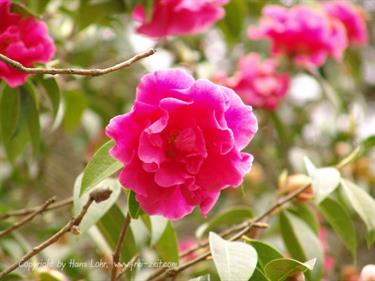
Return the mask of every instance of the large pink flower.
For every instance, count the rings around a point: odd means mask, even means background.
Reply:
[[[20,15],[10,11],[11,3],[9,0],[0,0],[0,53],[5,55],[12,59],[17,61],[26,66],[31,66],[35,63],[46,63],[54,56],[55,48],[53,41],[48,35],[48,30],[46,24],[31,17],[23,17]],[[0,79],[4,79],[12,88],[23,84],[27,78],[28,74],[20,72],[0,61]]]
[[[143,5],[138,5],[132,15],[135,20],[140,22],[140,26],[137,28],[137,32],[152,37],[157,38],[174,35],[182,35],[195,34],[203,32],[216,22],[224,17],[225,12],[222,6],[228,2],[228,0],[155,0],[151,17],[148,21],[145,14],[145,10]]]
[[[253,39],[269,39],[272,44],[272,53],[275,55],[285,55],[291,58],[299,65],[310,68],[319,66],[323,64],[328,56],[332,56],[334,59],[339,60],[347,46],[347,40],[344,26],[338,21],[330,17],[322,10],[317,10],[311,7],[302,5],[297,5],[289,9],[276,5],[267,5],[263,10],[260,25],[257,27],[250,27],[248,33],[249,37]]]
[[[347,35],[349,42],[360,45],[367,43],[368,39],[367,30],[365,21],[364,16],[364,12],[358,7],[352,5],[347,1],[339,0],[327,2],[323,7],[330,16],[340,21],[345,27]]]
[[[213,207],[223,189],[240,185],[245,174],[250,170],[253,157],[249,154],[240,151],[250,142],[257,130],[257,121],[250,106],[244,105],[241,100],[232,90],[205,80],[195,80],[183,70],[167,70],[152,73],[145,76],[138,87],[136,99],[131,112],[113,118],[106,129],[106,134],[115,140],[116,144],[110,153],[114,157],[125,164],[120,176],[122,185],[134,191],[141,207],[149,214],[159,214],[171,219],[178,219],[192,212],[195,206],[199,206],[204,216]]]
[[[257,53],[251,53],[241,59],[238,65],[238,69],[232,77],[228,78],[225,75],[216,77],[216,80],[224,85],[233,89],[242,99],[245,103],[257,107],[264,108],[270,110],[274,110],[282,99],[286,96],[289,86],[289,74],[277,73],[277,61],[273,59],[269,59],[262,61]]]

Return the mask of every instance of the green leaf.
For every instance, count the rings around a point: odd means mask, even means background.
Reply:
[[[110,176],[122,168],[122,164],[118,161],[113,158],[109,155],[109,150],[114,146],[114,141],[110,140],[98,149],[91,160],[88,163],[84,170],[83,175],[82,181],[81,194],[85,192],[97,184],[104,179]]]
[[[343,207],[339,203],[334,200],[330,198],[326,198],[325,200],[320,203],[319,208],[320,211],[327,221],[332,227],[338,235],[348,249],[352,254],[355,260],[356,259],[357,243],[357,239],[356,234],[355,227],[349,215]]]
[[[210,231],[209,236],[209,242],[210,248],[214,262],[215,266],[222,281],[229,281],[233,280],[240,281],[248,281],[253,274],[257,264],[257,253],[255,249],[250,245],[242,242],[238,242],[226,241],[216,234]]]
[[[315,202],[319,204],[322,201],[332,193],[338,186],[340,182],[341,177],[339,172],[336,168],[330,167],[326,167],[324,168],[318,168],[310,175],[312,179],[312,187],[314,192],[315,198]]]
[[[168,222],[163,233],[158,240],[158,241],[155,246],[158,254],[159,254],[161,259],[166,262],[171,262],[176,263],[176,267],[178,265],[179,261],[179,250],[178,243],[175,231],[171,222]]]
[[[368,233],[368,237],[367,240],[370,247],[375,241],[375,200],[371,196],[358,186],[351,182],[346,180],[342,179],[341,183],[344,191],[347,196],[347,198],[351,204],[354,209],[364,222],[366,225]]]
[[[256,251],[258,255],[258,261],[260,265],[262,268],[271,261],[275,259],[279,259],[284,257],[283,256],[278,250],[267,244],[263,242],[256,240],[247,240],[246,242],[255,248]]]
[[[34,86],[29,82],[27,82],[24,87],[21,87],[21,93],[25,102],[26,114],[27,118],[28,130],[30,138],[32,145],[34,156],[38,153],[40,148],[41,134],[40,130],[39,109],[39,103],[36,91]]]
[[[130,190],[128,197],[128,204],[129,212],[130,216],[134,219],[138,219],[139,215],[140,215],[144,213],[142,209],[140,207],[138,202],[136,201],[135,192],[131,191]]]
[[[62,119],[58,118],[59,113],[62,109],[62,97],[61,92],[57,83],[55,79],[53,78],[48,78],[46,79],[41,79],[39,80],[45,91],[49,99],[51,104],[54,123],[52,127],[52,129],[53,129],[57,128],[62,120]]]
[[[245,17],[246,15],[247,7],[244,1],[240,0],[231,0],[225,7],[225,17],[217,24],[223,33],[227,41],[232,45],[233,45],[241,39],[242,32],[243,30]]]
[[[97,223],[104,215],[116,202],[121,192],[122,187],[117,180],[111,179],[105,179],[96,186],[107,187],[111,189],[112,193],[108,199],[98,204],[94,203],[90,206],[79,227],[81,232],[82,233],[86,232],[89,228]],[[73,195],[74,209],[74,215],[78,215],[83,206],[87,201],[89,197],[89,192],[85,193],[81,198],[80,195],[80,191],[82,178],[81,174],[76,180],[74,187]]]
[[[149,216],[150,222],[151,239],[150,243],[151,245],[155,245],[159,240],[165,231],[167,227],[168,223],[168,220],[161,216],[151,216],[150,218]]]
[[[319,280],[322,274],[323,262],[323,250],[319,239],[313,231],[304,221],[293,214],[285,212],[280,212],[280,227],[283,240],[292,258],[299,260],[308,260],[316,258],[318,262],[311,273],[311,281]]]
[[[283,258],[281,259],[277,259],[270,262],[265,266],[265,273],[268,278],[272,281],[283,281],[294,274],[300,272],[304,272],[308,270],[313,270],[316,260],[315,258],[304,263],[291,259]]]
[[[20,118],[20,96],[19,89],[12,89],[7,86],[6,85],[1,95],[0,106],[0,119],[1,123],[0,129],[3,142],[9,142],[14,136],[18,127],[18,123]]]
[[[227,224],[235,224],[243,221],[253,217],[253,213],[251,209],[245,207],[242,207],[238,208],[233,208],[225,211],[217,215],[199,227],[196,232],[196,237],[201,238],[210,231],[214,229],[219,226]]]
[[[30,17],[39,19],[39,16],[37,15],[26,7],[26,6],[21,3],[17,2],[12,2],[11,8],[11,12],[21,15],[23,17]]]
[[[267,278],[269,277],[266,277],[262,271],[262,270],[257,267],[254,272],[252,276],[249,280],[250,281],[269,281],[271,280]]]
[[[102,234],[112,251],[114,251],[117,244],[122,227],[123,222],[125,221],[125,217],[123,213],[119,207],[115,203],[109,211],[105,213],[103,217],[97,222],[98,229]],[[128,262],[137,252],[136,245],[132,229],[129,227],[128,231],[125,237],[124,246],[121,251],[121,260]]]
[[[210,275],[208,274],[206,275],[204,275],[196,277],[192,279],[189,279],[189,281],[210,281],[211,279],[210,280]]]
[[[64,99],[65,107],[65,113],[63,122],[64,126],[65,129],[71,131],[75,129],[79,124],[81,120],[82,115],[87,106],[87,101],[85,96],[84,93],[78,90],[70,90],[68,91],[64,91],[63,95]]]
[[[292,207],[292,208],[288,210],[290,211],[300,218],[304,220],[311,228],[317,235],[319,232],[319,223],[315,214],[313,214],[311,209],[307,204],[301,203],[294,203]]]

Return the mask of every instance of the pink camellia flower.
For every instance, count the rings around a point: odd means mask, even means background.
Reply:
[[[286,96],[289,86],[290,79],[288,74],[277,73],[277,61],[273,59],[267,59],[262,62],[258,54],[254,53],[251,53],[241,59],[238,65],[238,69],[232,77],[228,78],[224,75],[218,76],[214,79],[226,86],[233,89],[242,99],[245,103],[257,107],[264,108],[270,110],[274,110],[282,99]]]
[[[192,212],[195,206],[199,206],[204,216],[213,207],[223,189],[240,185],[245,174],[249,172],[253,158],[251,154],[240,152],[251,140],[257,130],[257,121],[250,106],[246,106],[232,90],[205,80],[195,80],[183,70],[166,70],[152,73],[143,77],[137,89],[137,95],[132,110],[128,113],[114,117],[106,128],[106,134],[115,140],[116,144],[110,153],[115,158],[124,163],[124,168],[120,174],[120,183],[136,193],[136,199],[144,210],[151,215],[158,214],[170,219],[178,219]]]
[[[347,40],[344,26],[340,22],[329,16],[322,10],[317,10],[311,7],[303,5],[297,5],[289,9],[276,5],[267,5],[263,10],[260,25],[257,27],[250,27],[248,31],[249,37],[253,39],[269,39],[272,44],[272,55],[285,55],[294,60],[297,64],[307,68],[317,67],[323,64],[328,56],[332,56],[336,60],[340,60],[347,45]]]
[[[352,5],[347,1],[339,0],[335,0],[324,4],[323,6],[326,12],[332,17],[340,21],[344,26],[346,30],[347,36],[350,43],[358,44],[359,45],[367,43],[368,39],[366,23],[364,17],[364,12],[358,7]]]
[[[323,266],[324,268],[324,272],[326,273],[330,272],[334,268],[334,264],[335,264],[334,260],[331,255],[330,257],[329,250],[329,245],[327,239],[327,230],[324,228],[320,228],[319,233],[319,237],[324,253],[324,262]]]
[[[174,35],[182,35],[195,34],[203,32],[216,22],[224,17],[225,12],[222,6],[228,2],[228,0],[155,0],[151,17],[148,21],[145,14],[145,10],[143,5],[138,5],[133,12],[132,17],[141,23],[137,30],[138,33],[152,37],[157,38]]]
[[[182,254],[187,251],[197,246],[197,241],[192,239],[186,239],[188,240],[183,240],[183,241],[179,243],[179,250],[180,254]],[[183,259],[185,262],[190,261],[197,257],[197,253],[195,252],[193,252],[189,254],[184,256]]]
[[[29,67],[36,63],[46,63],[54,56],[55,48],[53,41],[48,35],[48,30],[46,24],[31,17],[22,17],[21,15],[11,12],[11,2],[8,0],[0,0],[0,53]],[[9,86],[14,87],[22,85],[25,81],[28,75],[28,74],[20,72],[0,61],[0,79],[4,79],[8,84]]]
[[[368,265],[366,265],[362,270],[359,279],[359,281],[375,281],[375,265],[371,264]]]

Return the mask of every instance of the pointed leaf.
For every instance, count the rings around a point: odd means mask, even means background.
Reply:
[[[275,259],[279,259],[284,257],[283,256],[278,250],[267,244],[261,241],[255,240],[248,240],[246,242],[253,246],[257,252],[258,256],[258,261],[260,265],[262,268],[271,261]]]
[[[242,242],[238,242],[226,241],[216,234],[210,231],[209,238],[209,243],[212,256],[217,270],[221,280],[224,281],[230,281],[234,280],[239,281],[248,281],[253,274],[257,264],[257,253],[255,249],[250,245]]]
[[[121,163],[110,156],[109,153],[110,148],[115,144],[112,140],[106,143],[101,147],[97,151],[89,162],[84,170],[83,175],[82,181],[81,194],[85,192],[97,184],[104,179],[110,176],[122,168],[122,163]]]
[[[272,281],[282,281],[287,280],[287,278],[299,272],[304,272],[308,270],[313,270],[316,260],[315,258],[304,263],[291,259],[283,258],[281,259],[277,259],[270,262],[265,266],[265,273],[268,278]]]
[[[319,208],[320,211],[323,215],[327,221],[332,227],[341,239],[345,245],[352,254],[355,260],[356,255],[357,245],[357,241],[355,227],[349,215],[346,211],[341,205],[341,204],[330,198],[326,198],[325,200],[320,203]]]
[[[318,204],[331,194],[338,186],[340,182],[341,177],[339,172],[336,168],[330,167],[324,167],[326,168],[321,168],[317,169],[313,172],[311,176],[312,178],[312,185],[315,197],[315,202],[319,203]]]
[[[138,219],[139,215],[140,215],[144,213],[142,209],[140,208],[139,204],[136,200],[135,193],[134,191],[130,191],[128,197],[128,202],[129,212],[130,216],[134,219]]]
[[[158,241],[155,246],[157,250],[157,252],[160,256],[163,261],[176,263],[176,267],[178,265],[179,261],[179,252],[177,238],[173,226],[171,222],[168,222],[163,233]]]

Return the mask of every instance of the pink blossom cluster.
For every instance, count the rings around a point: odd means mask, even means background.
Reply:
[[[192,212],[195,206],[199,206],[203,216],[213,207],[223,189],[240,185],[245,174],[249,172],[253,159],[252,155],[242,152],[257,131],[257,121],[250,106],[246,106],[232,90],[215,84],[207,80],[195,80],[183,70],[166,70],[152,73],[143,77],[137,89],[137,95],[132,110],[128,113],[114,117],[106,129],[106,134],[117,143],[111,151],[111,155],[123,163],[124,167],[119,178],[122,185],[134,191],[141,207],[150,215],[160,214],[170,219],[178,219]]]
[[[272,110],[276,109],[280,101],[284,99],[288,91],[290,79],[288,74],[277,72],[278,62],[274,59],[267,59],[263,61],[257,53],[251,53],[241,58],[238,64],[237,70],[232,77],[227,78],[226,74],[217,74],[214,80],[234,90],[242,99],[245,103],[258,108],[263,108],[268,110]]]
[[[147,18],[145,7],[141,4],[137,6],[133,12],[133,18],[141,24],[137,27],[137,32],[144,35],[155,38],[159,38],[168,36],[185,35],[190,35],[200,33],[205,31],[216,22],[224,17],[225,13],[223,7],[229,0],[155,0],[153,6],[150,19]]]
[[[364,17],[358,8],[352,5],[348,1],[338,0],[334,0],[318,6],[297,5],[290,8],[286,8],[278,5],[268,5],[263,9],[260,23],[257,27],[249,27],[248,34],[251,39],[267,39],[271,41],[272,47],[272,55],[284,55],[290,58],[297,64],[307,68],[320,67],[326,60],[329,56],[336,60],[340,60],[349,44],[363,44],[367,42],[367,31]]]
[[[28,67],[33,66],[34,63],[46,63],[54,56],[55,50],[55,46],[52,40],[49,36],[47,27],[45,23],[30,17],[22,17],[21,15],[11,12],[11,2],[8,0],[0,0],[0,53]],[[28,74],[18,71],[3,62],[0,61],[0,78],[6,81],[10,87],[16,87],[22,85],[28,76]]]

